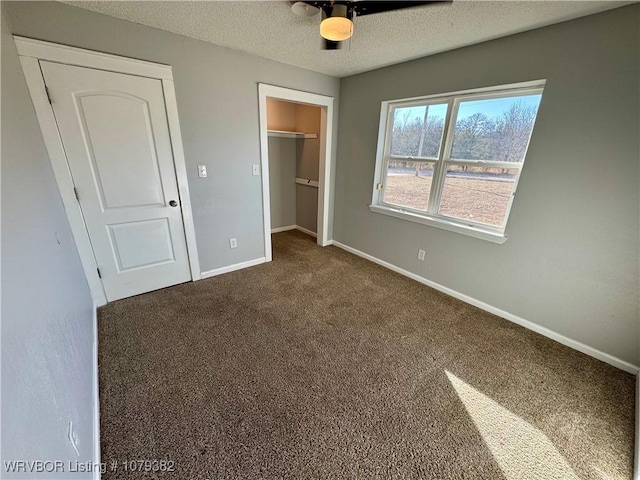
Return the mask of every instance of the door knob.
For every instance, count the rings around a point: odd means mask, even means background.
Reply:
[[[174,200],[171,200],[169,203],[170,206],[173,207],[177,207],[178,203]]]

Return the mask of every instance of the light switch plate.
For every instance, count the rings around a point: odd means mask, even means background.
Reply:
[[[198,176],[199,178],[203,178],[207,177],[207,170],[205,165],[199,165],[198,168]]]
[[[260,169],[259,165],[255,164],[253,165],[252,166],[252,174],[255,176],[259,176],[260,174]]]

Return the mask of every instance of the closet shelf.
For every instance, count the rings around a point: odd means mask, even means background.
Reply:
[[[268,136],[271,137],[294,138],[317,139],[318,135],[314,133],[309,133],[290,131],[272,130],[268,130]]]
[[[317,188],[319,187],[319,183],[318,181],[309,179],[296,177],[295,179],[295,183],[312,187]]]

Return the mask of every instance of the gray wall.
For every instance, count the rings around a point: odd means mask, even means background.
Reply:
[[[15,33],[24,36],[171,65],[173,70],[191,197],[200,263],[203,272],[264,256],[261,179],[252,175],[252,164],[259,164],[258,83],[265,83],[338,97],[339,79],[244,54],[203,42],[55,2],[10,2],[7,9]],[[208,178],[197,179],[197,167],[200,163],[208,166]],[[232,250],[229,246],[229,237],[238,237],[238,248]]]
[[[637,365],[639,361],[639,141],[639,5],[632,6],[342,79],[341,85],[340,126],[337,163],[336,212],[334,239],[445,286]],[[508,241],[500,245],[370,212],[380,106],[381,101],[538,79],[548,80],[507,229]],[[427,250],[426,260],[420,263],[416,258],[418,248]]]
[[[318,207],[318,188],[296,184],[296,225],[317,233]],[[320,138],[314,139],[297,139],[296,166],[296,177],[319,181]],[[296,129],[303,132],[320,134],[321,112],[319,107],[298,104],[296,108]]]
[[[317,233],[318,207],[318,188],[297,184],[296,185],[296,225],[304,228],[312,232]]]
[[[93,460],[93,304],[65,214],[16,52],[6,24],[6,15],[2,15],[1,90],[2,159],[1,170],[1,224],[2,232],[1,259],[2,282],[1,362],[2,478],[91,478],[91,474],[24,474],[20,477],[4,472],[4,462],[14,460],[51,460],[88,462]],[[79,440],[80,459],[76,456],[67,438],[69,420],[74,424]]]
[[[272,229],[296,225],[296,185],[294,180],[296,176],[296,140],[288,138],[276,137],[268,137],[269,157],[270,207]]]

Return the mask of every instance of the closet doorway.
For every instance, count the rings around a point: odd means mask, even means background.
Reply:
[[[271,234],[287,230],[296,229],[317,238],[317,245],[324,246],[331,244],[328,237],[332,139],[333,98],[264,84],[259,84],[260,129],[262,166],[263,210],[265,233],[265,256],[267,261],[272,260]]]

